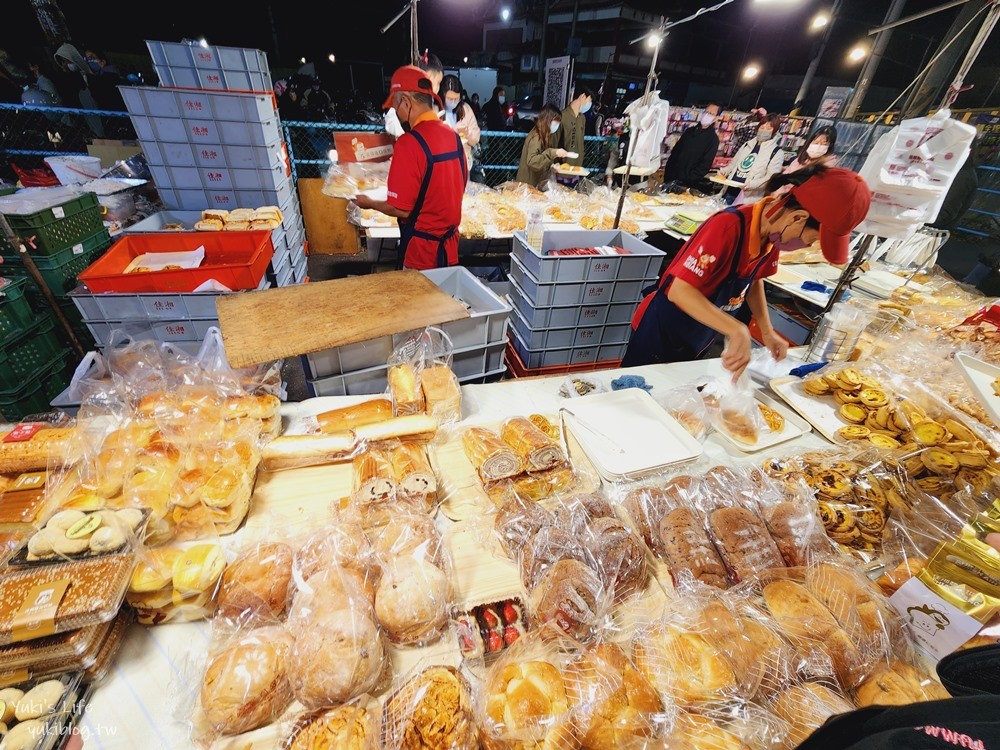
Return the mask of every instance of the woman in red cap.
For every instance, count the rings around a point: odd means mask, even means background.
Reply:
[[[773,330],[768,313],[763,279],[776,273],[780,252],[803,248],[819,240],[822,251],[829,262],[841,265],[847,261],[850,231],[866,217],[871,198],[870,190],[858,174],[847,170],[816,165],[788,174],[776,174],[767,184],[768,195],[788,185],[790,189],[780,197],[767,197],[757,203],[724,210],[709,218],[682,248],[663,275],[658,286],[642,300],[631,323],[633,329],[622,367],[692,360],[705,356],[720,335],[729,339],[721,361],[735,379],[745,370],[751,355],[751,338],[747,325],[751,315],[756,319],[766,346],[779,361],[786,355],[788,344]]]

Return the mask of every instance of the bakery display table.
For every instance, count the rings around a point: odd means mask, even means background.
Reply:
[[[88,750],[171,750],[191,746],[187,726],[173,717],[186,715],[196,699],[201,683],[200,671],[210,644],[211,622],[205,621],[148,627],[132,625],[108,679],[97,689],[79,726]],[[220,541],[231,554],[253,539],[277,539],[313,531],[330,520],[330,505],[351,492],[352,471],[350,463],[272,472],[260,471],[245,527]],[[557,414],[562,401],[557,391],[567,375],[462,387],[464,424],[497,422],[514,414]],[[655,394],[709,377],[726,378],[719,359],[589,373],[605,384],[625,372],[644,376]],[[358,397],[325,397],[282,406],[283,427],[288,432],[300,431],[302,418],[364,400]],[[765,453],[744,454],[714,433],[707,440],[698,466],[733,465],[761,462]],[[278,738],[273,726],[218,742],[212,747],[244,750],[275,747]],[[445,662],[458,655],[451,633],[437,645],[394,656],[393,661],[438,653]],[[782,452],[805,451],[830,445],[825,439],[811,431],[783,445]],[[462,528],[439,512],[436,522],[448,541]],[[458,431],[442,429],[437,440],[458,440]]]

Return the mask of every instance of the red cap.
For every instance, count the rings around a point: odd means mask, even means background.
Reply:
[[[819,241],[823,255],[830,263],[841,264],[847,263],[850,232],[864,220],[868,212],[872,195],[871,191],[859,174],[845,168],[830,168],[816,174],[805,181],[802,185],[792,188],[790,193],[810,214],[820,225]]]
[[[443,107],[440,98],[433,90],[433,85],[426,73],[417,66],[407,65],[397,69],[392,76],[389,95],[383,105],[383,109],[388,109],[392,107],[392,101],[394,94],[402,92],[417,93],[430,95],[437,103],[439,107]]]

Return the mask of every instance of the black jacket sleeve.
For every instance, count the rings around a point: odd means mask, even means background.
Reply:
[[[705,138],[706,144],[704,150],[695,163],[692,169],[692,173],[687,178],[696,181],[705,178],[712,166],[713,162],[718,150],[719,140],[713,129],[712,134],[713,138]]]

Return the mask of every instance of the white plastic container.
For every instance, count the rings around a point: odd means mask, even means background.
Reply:
[[[62,185],[70,185],[83,183],[98,178],[102,171],[99,158],[85,155],[61,155],[57,156],[46,157],[44,161],[52,170]]]
[[[259,122],[276,116],[273,95],[201,91],[179,91],[167,88],[121,86],[120,91],[130,115],[182,118],[192,120],[203,120],[249,122]]]
[[[273,88],[266,55],[263,51],[254,49],[195,45],[147,40],[146,43],[162,86],[215,90],[271,92]]]
[[[278,145],[282,140],[280,127],[276,116],[259,122],[231,122],[187,119],[176,117],[159,117],[140,115],[130,115],[138,139],[143,143],[154,142],[188,143],[201,148],[214,146],[237,146],[270,147]]]

